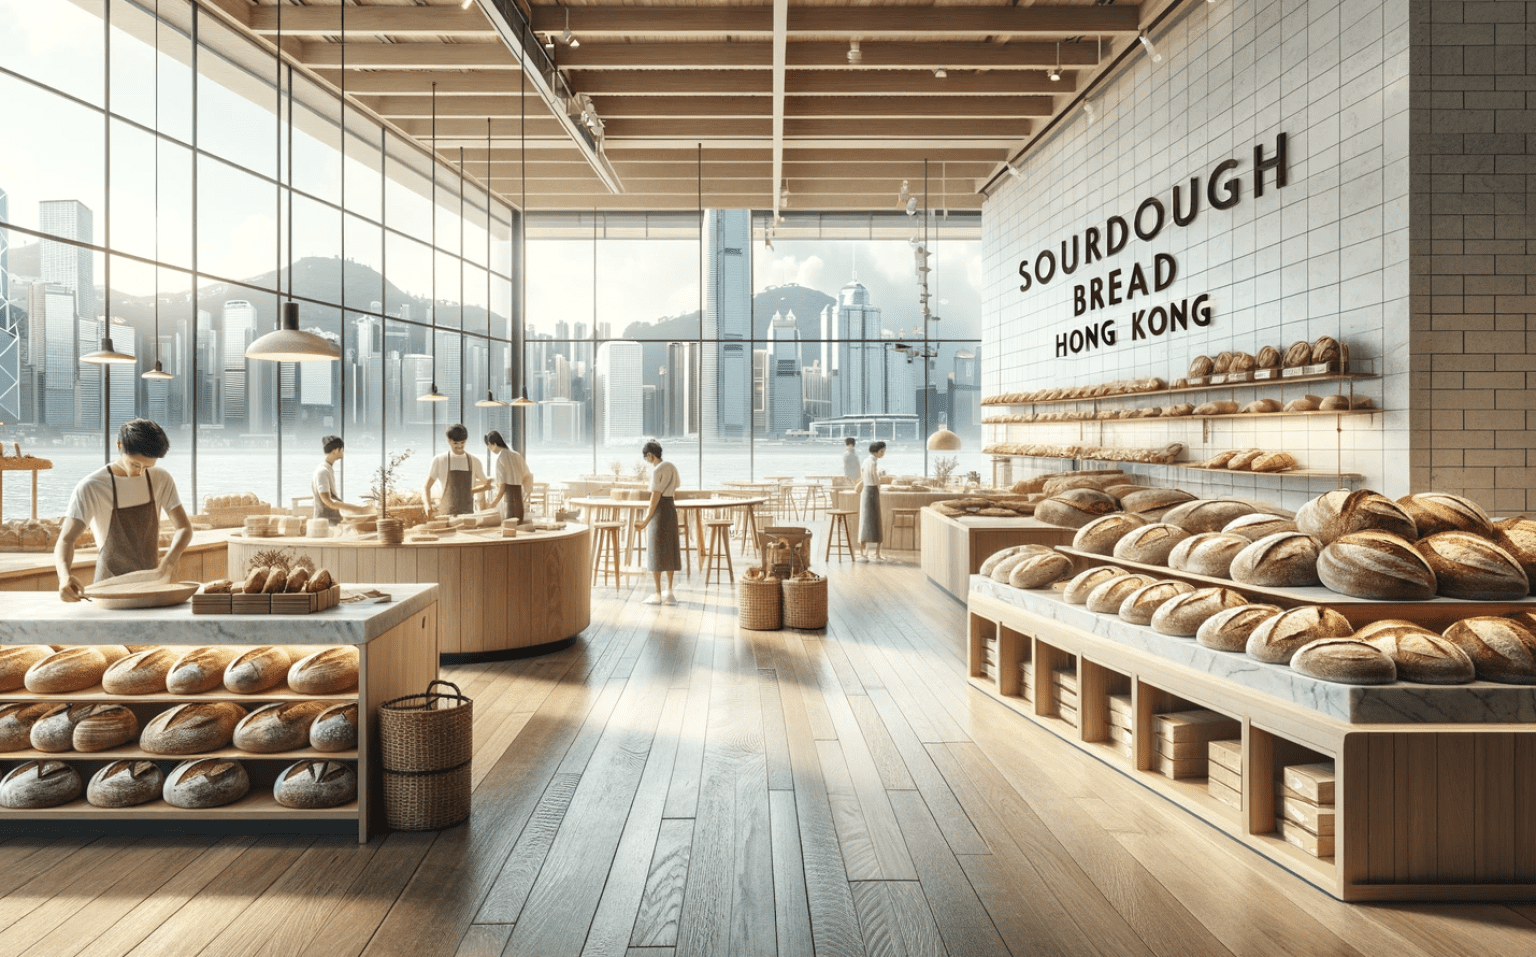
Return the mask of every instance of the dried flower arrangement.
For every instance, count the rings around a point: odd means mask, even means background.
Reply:
[[[412,455],[413,450],[407,449],[402,452],[391,456],[387,466],[382,466],[376,470],[372,478],[370,494],[366,497],[375,501],[378,505],[380,517],[388,517],[388,507],[391,502],[397,480],[396,472],[400,465]]]
[[[270,549],[259,551],[246,563],[246,574],[257,568],[278,567],[289,573],[296,568],[303,568],[312,573],[317,569],[313,561],[308,555],[299,555],[291,547],[281,549]]]

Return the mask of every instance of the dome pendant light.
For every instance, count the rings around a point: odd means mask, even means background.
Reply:
[[[80,357],[80,362],[96,365],[130,364],[137,362],[135,357],[115,350],[110,336],[103,336],[100,342],[100,349]]]
[[[159,268],[157,264],[155,271],[154,296],[155,363],[153,368],[141,374],[141,378],[147,380],[170,380],[175,378],[174,374],[164,371],[160,356],[160,345],[159,324],[160,304],[158,284]],[[160,29],[159,0],[155,1],[154,51],[155,61],[154,88],[155,105],[154,112],[154,130],[159,131],[159,37]],[[154,191],[155,226],[155,263],[160,263],[159,226],[159,145],[158,138],[155,145],[156,155],[154,165],[155,186]]]
[[[927,449],[934,451],[957,451],[962,449],[962,442],[959,435],[948,429],[947,425],[941,425],[941,427],[930,435],[927,440]]]
[[[507,404],[495,398],[491,390],[487,388],[487,394],[485,399],[480,400],[475,403],[476,407],[484,408],[505,407]]]
[[[418,397],[418,401],[427,402],[437,402],[446,401],[448,397],[439,391],[437,384],[434,380],[428,393],[425,393]]]
[[[161,361],[157,359],[152,370],[144,372],[141,376],[142,379],[151,380],[171,380],[175,378],[174,374],[164,371]]]
[[[251,343],[244,353],[246,358],[282,362],[326,361],[340,361],[340,351],[337,345],[316,334],[299,330],[299,303],[290,300],[282,305],[283,317],[279,328],[262,336]]]
[[[431,189],[430,211],[432,220],[431,249],[433,260],[431,291],[431,328],[429,332],[433,374],[433,381],[429,392],[419,396],[417,401],[428,402],[444,402],[448,397],[439,391],[435,378],[436,334],[436,257],[437,253],[436,238],[437,209],[436,204],[437,159],[436,128],[436,84],[435,80],[432,84],[431,153],[430,161]]]
[[[520,396],[507,404],[513,407],[531,407],[538,404],[528,397],[526,388],[524,388]]]

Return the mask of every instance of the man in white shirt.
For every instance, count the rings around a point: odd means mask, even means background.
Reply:
[[[474,493],[489,487],[479,459],[464,452],[468,437],[467,428],[461,424],[454,424],[444,431],[451,451],[436,456],[432,461],[421,493],[426,515],[429,519],[437,512],[450,516],[472,513],[475,509]],[[435,509],[431,493],[435,483],[443,486],[442,500]]]
[[[854,486],[861,478],[861,462],[856,450],[856,440],[852,437],[844,437],[845,451],[843,458],[843,467],[845,483],[849,486]]]
[[[522,455],[510,449],[499,431],[493,430],[484,436],[490,456],[488,470],[492,476],[491,486],[496,490],[496,494],[487,504],[487,508],[500,508],[504,520],[523,519],[526,497],[533,485],[533,477]]]
[[[93,528],[99,552],[94,578],[95,582],[137,571],[157,569],[162,579],[170,579],[178,560],[192,540],[192,528],[170,474],[155,464],[169,451],[169,440],[159,425],[147,419],[133,419],[119,427],[118,459],[85,477],[73,490],[54,555],[62,601],[75,602],[83,598],[83,585],[72,573],[75,544],[89,524]],[[164,559],[158,558],[160,515],[163,510],[177,530]]]
[[[351,505],[341,500],[334,473],[334,463],[344,458],[344,441],[338,436],[333,435],[322,438],[322,446],[326,457],[317,469],[312,480],[312,492],[314,499],[314,517],[326,519],[332,523],[340,522],[343,512],[358,514],[369,512],[368,507]]]

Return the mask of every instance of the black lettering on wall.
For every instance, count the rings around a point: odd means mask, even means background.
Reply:
[[[1021,260],[1018,267],[1018,272],[1023,281],[1019,288],[1021,292],[1028,292],[1032,284],[1032,279],[1029,270],[1029,264],[1027,260]]]
[[[1144,296],[1149,292],[1145,273],[1140,264],[1136,263],[1133,268],[1131,278],[1127,288],[1126,300],[1130,300],[1135,297],[1138,291]]]
[[[1079,237],[1074,234],[1071,239],[1071,253],[1069,266],[1068,248],[1067,241],[1063,240],[1061,246],[1061,254],[1060,263],[1063,274],[1069,275],[1075,272],[1079,264]]]
[[[1263,144],[1259,144],[1254,147],[1255,178],[1254,187],[1254,196],[1258,197],[1264,195],[1264,173],[1271,169],[1275,170],[1275,182],[1277,189],[1287,186],[1287,156],[1286,152],[1287,136],[1282,132],[1277,135],[1275,156],[1265,160]]]
[[[1054,254],[1047,250],[1042,252],[1036,257],[1034,272],[1036,280],[1043,285],[1049,283],[1054,276],[1056,268],[1056,262]],[[1042,263],[1048,263],[1048,269],[1043,269]]]
[[[1084,231],[1085,255],[1085,263],[1092,263],[1103,258],[1099,246],[1101,235],[1097,227],[1089,227]]]
[[[1173,220],[1177,226],[1184,227],[1195,221],[1200,209],[1200,180],[1197,176],[1190,180],[1190,208],[1187,215],[1181,212],[1180,188],[1177,184],[1173,188],[1173,205],[1172,214]]]
[[[1226,209],[1232,207],[1239,201],[1241,178],[1235,176],[1224,184],[1217,184],[1223,173],[1236,168],[1239,164],[1235,159],[1227,159],[1221,163],[1213,170],[1207,185],[1207,198],[1214,209]],[[1226,192],[1226,199],[1219,198],[1217,194],[1218,185]]]
[[[1197,326],[1208,326],[1212,323],[1213,314],[1208,302],[1209,298],[1208,294],[1202,294],[1195,299],[1191,312],[1191,317]]]
[[[1129,237],[1129,226],[1121,216],[1111,216],[1106,223],[1107,249],[1107,255],[1115,255],[1123,249]]]
[[[1154,277],[1155,291],[1161,292],[1175,281],[1178,271],[1177,260],[1171,254],[1163,253],[1157,253],[1154,259]]]
[[[1153,239],[1159,234],[1165,223],[1165,209],[1160,201],[1155,197],[1149,197],[1141,203],[1136,212],[1134,221],[1136,234],[1142,241],[1149,241]],[[1153,209],[1156,213],[1155,225],[1148,230],[1143,230],[1143,213],[1149,209]]]

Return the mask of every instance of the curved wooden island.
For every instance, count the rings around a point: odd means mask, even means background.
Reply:
[[[438,584],[439,644],[442,660],[447,663],[515,658],[544,654],[566,647],[590,624],[591,579],[590,532],[586,525],[570,524],[561,531],[522,532],[515,538],[503,538],[499,529],[460,532],[434,541],[384,545],[371,535],[362,538],[246,537],[239,533],[229,536],[228,578],[238,581],[245,577],[248,563],[260,552],[278,549],[309,557],[317,566],[329,569],[339,582],[430,583]]]

